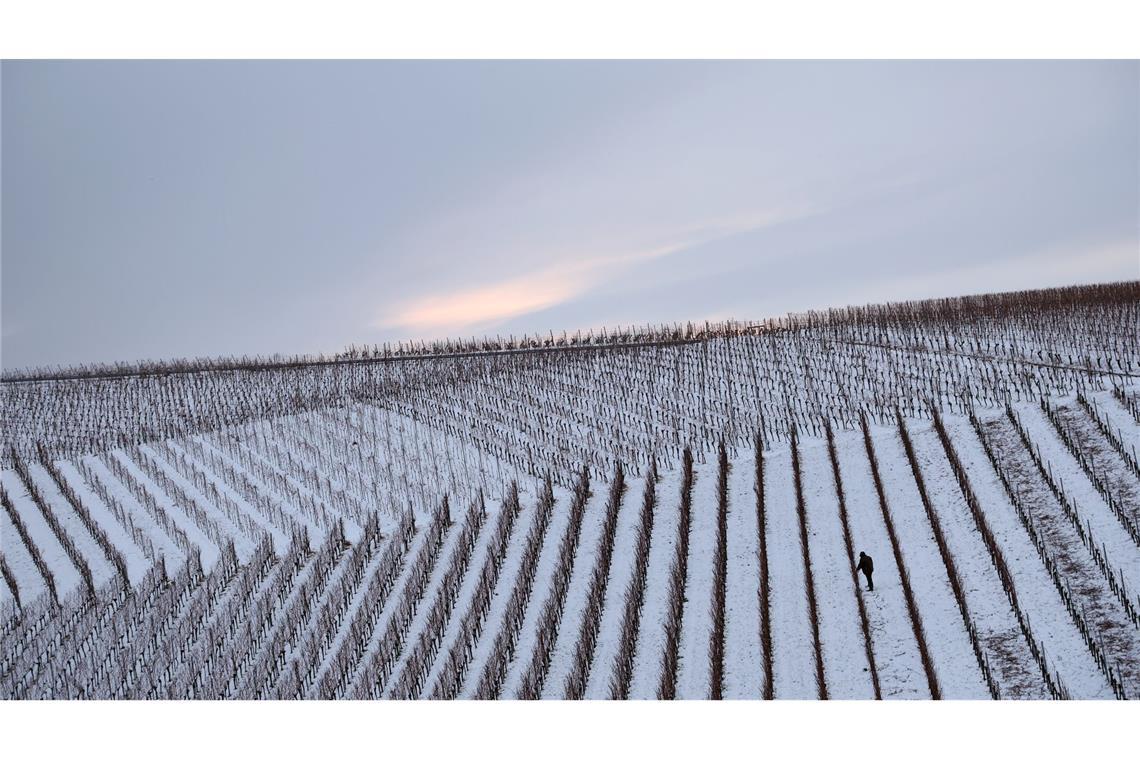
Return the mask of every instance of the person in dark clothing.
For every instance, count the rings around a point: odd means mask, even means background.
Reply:
[[[868,585],[868,591],[873,591],[873,581],[872,576],[874,567],[872,558],[863,552],[859,553],[859,561],[855,569],[861,572],[865,575]]]

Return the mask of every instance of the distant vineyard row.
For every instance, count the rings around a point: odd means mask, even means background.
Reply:
[[[637,462],[643,469],[651,450],[673,462],[684,445],[705,449],[722,430],[735,443],[761,428],[766,440],[787,437],[793,426],[818,433],[827,422],[849,430],[864,412],[881,421],[899,406],[907,415],[927,415],[930,407],[952,412],[1062,394],[1103,390],[1140,376],[1140,283],[1121,284],[849,309],[787,318],[778,328],[759,332],[721,327],[707,331],[676,331],[676,340],[634,341],[611,350],[516,352],[469,352],[443,359],[427,351],[413,362],[359,361],[263,368],[259,372],[224,369],[183,374],[147,373],[80,381],[7,382],[4,464],[11,467],[11,450],[27,458],[43,447],[52,457],[74,457],[111,448],[204,432],[272,417],[365,402],[401,412],[501,453],[509,443],[510,459],[545,464],[527,469],[536,476],[552,457],[570,471],[574,462],[600,457]],[[641,334],[658,339],[675,334],[661,329]]]
[[[124,372],[112,377],[7,381],[0,492],[0,698],[1137,698],[1140,683],[1140,283],[843,309],[764,325],[625,332],[613,347],[526,346],[516,341],[422,347],[396,361],[356,355],[313,365]],[[859,550],[875,556],[875,592],[867,592],[853,565]]]
[[[1059,312],[1130,305],[1135,309],[1140,282],[1124,282],[836,308],[790,314],[757,322],[727,321],[665,325],[651,325],[558,334],[484,337],[348,347],[345,351],[329,355],[280,355],[182,359],[87,365],[3,369],[0,383],[49,380],[158,375],[235,370],[283,369],[392,359],[453,356],[475,353],[516,352],[563,348],[616,347],[690,342],[705,339],[796,329],[908,323],[919,326],[935,322],[1005,320],[1038,311]],[[1110,334],[1118,325],[1100,325],[1100,334]],[[1037,329],[1037,325],[1027,321],[1022,327]]]
[[[360,506],[366,468],[346,477],[338,508],[320,498],[313,449],[301,446],[291,463],[271,455],[285,434],[252,433],[232,445],[213,435],[67,462],[18,463],[0,486],[5,535],[0,689],[5,697],[92,698],[740,698],[1071,698],[1140,696],[1140,542],[1140,486],[1133,452],[1116,448],[1108,418],[1123,420],[1122,407],[1101,413],[1111,395],[1082,404],[1007,407],[1003,412],[876,425],[865,417],[854,430],[731,451],[722,445],[705,465],[685,450],[677,468],[633,478],[617,465],[604,483],[585,467],[567,490],[547,482],[455,509],[448,497],[425,509],[382,514]],[[866,594],[849,558],[864,548],[877,558],[877,591]],[[288,497],[290,480],[312,494],[311,512]]]

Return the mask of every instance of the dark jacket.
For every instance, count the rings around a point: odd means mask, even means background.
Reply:
[[[860,560],[856,568],[858,572],[859,570],[867,574],[872,574],[874,567],[872,558],[868,555],[863,555]]]

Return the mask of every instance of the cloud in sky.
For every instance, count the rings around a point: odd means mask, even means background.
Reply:
[[[802,210],[756,213],[732,219],[720,219],[674,234],[674,242],[641,251],[605,256],[584,255],[552,258],[557,262],[532,272],[445,292],[435,292],[386,307],[372,327],[380,331],[396,331],[425,338],[472,334],[504,324],[508,320],[543,311],[568,303],[599,288],[604,283],[620,282],[632,276],[644,264],[667,257],[695,246],[807,215],[812,212]]]
[[[389,309],[374,325],[379,330],[400,329],[415,334],[432,336],[463,333],[500,324],[507,319],[546,309],[568,301],[584,293],[605,277],[618,276],[636,261],[667,254],[669,248],[644,254],[606,259],[584,260],[556,265],[536,272],[485,285],[434,295],[424,296]]]
[[[2,65],[3,366],[243,353],[328,351],[355,343],[501,332],[545,332],[599,325],[683,321],[717,314],[752,320],[797,309],[938,292],[1063,284],[1072,280],[1140,278],[1140,179],[1140,63],[1131,62],[97,62],[7,62]]]

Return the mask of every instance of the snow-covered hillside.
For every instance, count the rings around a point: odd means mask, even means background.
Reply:
[[[4,379],[5,443],[0,479],[0,693],[4,698],[624,698],[955,699],[1140,698],[1140,283],[832,311],[764,323],[629,331],[615,335],[375,350],[320,363],[72,372]],[[874,557],[874,591],[854,567],[860,551]]]

